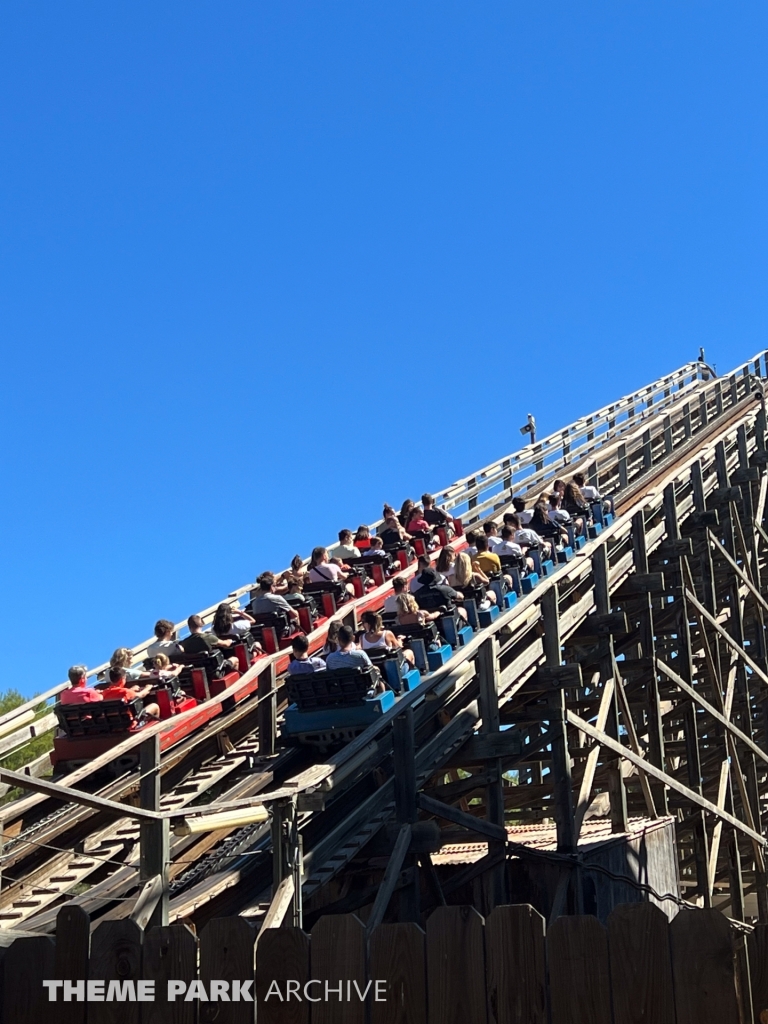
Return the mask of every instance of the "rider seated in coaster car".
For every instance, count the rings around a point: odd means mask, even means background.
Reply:
[[[108,672],[108,680],[98,685],[104,701],[119,700],[129,703],[138,698],[144,698],[152,692],[152,685],[148,684],[143,687],[131,684],[127,677],[127,670],[123,667],[111,667]],[[160,709],[156,702],[144,703],[141,719],[160,719]]]
[[[446,530],[447,539],[450,541],[455,534],[455,530],[452,518],[442,509],[436,505],[434,497],[428,493],[422,494],[423,514],[424,520],[434,529],[442,528]]]
[[[313,549],[309,566],[309,581],[313,583],[333,583],[344,582],[344,588],[348,596],[354,596],[355,591],[353,585],[346,582],[348,573],[344,572],[340,565],[330,561],[328,550],[324,547],[318,546]]]
[[[295,628],[299,627],[299,614],[291,605],[284,596],[274,593],[275,579],[273,572],[265,571],[257,578],[258,589],[256,595],[249,604],[250,615],[258,619],[259,616],[281,614],[286,618],[288,624]]]
[[[83,665],[78,665],[70,668],[68,672],[70,687],[59,694],[59,704],[78,704],[104,700],[101,690],[87,686],[87,668]]]
[[[329,654],[326,658],[326,668],[330,672],[341,669],[354,668],[372,668],[372,663],[365,651],[359,649],[355,641],[355,633],[349,626],[340,626],[338,633],[338,639],[339,649]],[[385,692],[386,688],[383,680],[379,677],[369,696]]]
[[[204,624],[202,617],[196,614],[187,620],[190,635],[181,641],[182,650],[187,654],[204,654],[219,649],[224,650],[235,645],[235,638],[220,638],[211,632],[203,632]],[[237,657],[232,656],[225,658],[227,669],[239,671],[239,662]]]

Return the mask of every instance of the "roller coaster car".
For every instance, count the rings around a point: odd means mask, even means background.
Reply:
[[[139,724],[143,703],[143,699],[137,698],[132,701],[114,700],[78,704],[56,705],[55,710],[62,735],[56,735],[50,757],[55,773],[72,770],[80,765],[85,764],[116,746],[143,726]],[[173,702],[169,714],[176,714],[196,706],[197,701],[192,698],[188,698],[181,702]],[[117,769],[131,767],[136,761],[136,754],[133,752],[117,762]],[[160,700],[161,689],[158,693],[158,704]]]
[[[338,607],[346,598],[347,594],[344,581],[330,581],[306,582],[303,589],[305,595],[314,597],[322,609],[324,616],[330,618],[336,611]]]
[[[280,650],[291,646],[292,639],[302,630],[296,630],[288,616],[284,610],[278,608],[273,612],[250,613],[254,619],[254,623],[251,628],[252,633],[256,635],[264,652],[268,655],[276,653]],[[305,617],[309,616],[309,609],[306,609]],[[303,613],[297,609],[301,619]],[[306,627],[302,629],[307,632]]]
[[[247,650],[243,644],[237,644],[227,649],[225,654],[223,649],[192,653],[173,654],[173,663],[185,666],[177,679],[177,686],[197,702],[201,703],[213,696],[217,695],[237,680],[248,668]],[[238,657],[239,671],[232,670],[225,662],[226,657]],[[170,717],[162,714],[163,709],[161,704],[161,717]]]
[[[383,585],[393,569],[391,554],[385,551],[380,551],[376,553],[356,558],[346,559],[346,563],[350,568],[361,571],[367,575],[377,587]],[[400,568],[399,561],[397,567],[398,572]]]
[[[291,703],[286,712],[282,733],[286,739],[316,747],[322,751],[347,743],[380,718],[395,702],[395,694],[390,690],[369,697],[379,680],[378,671],[373,667],[314,672],[286,677],[286,689]]]

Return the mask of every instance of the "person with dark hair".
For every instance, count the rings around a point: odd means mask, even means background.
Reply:
[[[330,561],[327,549],[321,546],[313,548],[310,560],[308,577],[310,581],[315,583],[322,582],[335,582],[347,580],[347,573],[343,571],[339,565]],[[354,597],[354,589],[351,583],[346,583],[345,587],[347,594]]]
[[[360,550],[354,546],[352,530],[345,529],[338,532],[339,542],[331,551],[331,557],[337,560],[341,563],[345,563],[347,559],[360,557]]]
[[[83,665],[75,665],[68,670],[68,675],[70,687],[59,694],[59,703],[66,705],[103,701],[103,695],[101,690],[87,686],[87,668]]]
[[[212,626],[213,632],[220,638],[238,638],[249,631],[250,627],[254,622],[253,617],[237,607],[224,602],[217,607]]]
[[[525,526],[529,523],[533,513],[533,508],[526,508],[526,501],[521,497],[516,497],[512,499],[512,504],[515,511],[519,518],[521,526]]]
[[[332,620],[329,625],[325,644],[321,653],[324,656],[339,650],[339,645],[338,634],[342,624],[337,620]]]
[[[477,531],[469,531],[464,535],[467,543],[466,553],[470,555],[471,559],[475,557],[477,553],[476,541],[477,537]]]
[[[372,663],[366,653],[358,648],[355,642],[355,633],[349,626],[341,625],[338,631],[338,649],[328,654],[326,658],[326,666],[329,670],[351,668],[361,668],[370,667]]]
[[[431,565],[431,561],[429,555],[419,555],[417,562],[417,567],[415,575],[412,578],[409,585],[409,593],[416,593],[421,587],[423,585],[420,581],[421,574],[424,570],[429,569]]]
[[[453,572],[456,558],[456,552],[450,545],[446,545],[441,550],[436,563],[436,571],[442,583],[450,583],[450,578]]]
[[[600,494],[597,488],[591,485],[587,484],[585,475],[580,472],[573,475],[573,483],[577,485],[580,490],[583,497],[588,503],[595,503],[602,502],[603,509],[607,512],[613,512],[613,503],[612,499],[604,497]]]
[[[466,620],[467,616],[466,609],[457,605],[464,600],[462,593],[442,582],[435,569],[428,567],[420,573],[419,578],[421,585],[418,591],[413,595],[419,607],[428,611],[432,611],[439,606],[443,606],[450,611],[455,611],[460,618]]]
[[[515,534],[513,528],[509,525],[502,526],[500,542],[494,547],[494,553],[499,556],[513,556],[522,557],[523,552],[520,546],[515,540]]]
[[[382,614],[387,615],[397,614],[397,599],[398,595],[406,592],[406,581],[403,577],[398,575],[392,579],[392,593],[385,600],[382,610]]]
[[[556,524],[560,529],[560,535],[564,542],[567,537],[567,531],[565,527],[572,522],[571,516],[562,506],[562,498],[559,491],[553,491],[549,497],[549,502],[548,517],[552,523]],[[572,523],[578,535],[582,532],[583,522],[579,521]]]
[[[411,511],[414,506],[414,502],[408,497],[402,504],[400,512],[397,517],[403,527],[407,529],[407,524]]]
[[[358,551],[357,542],[364,542],[370,540],[370,530],[369,526],[365,524],[361,524],[357,529],[354,540],[356,548]]]
[[[289,569],[285,570],[275,582],[274,587],[274,593],[283,594],[287,593],[290,587],[291,583],[298,581],[303,583],[306,573],[303,560],[301,556],[297,554],[292,559]]]
[[[484,535],[478,535],[475,544],[477,553],[472,561],[474,568],[481,571],[488,577],[501,574],[501,563],[498,556],[489,550],[489,545],[488,538]]]
[[[251,615],[275,614],[282,611],[288,617],[289,621],[298,626],[299,622],[299,615],[283,596],[274,592],[275,578],[273,573],[266,571],[257,578],[258,590],[256,595],[250,602]]]
[[[397,545],[410,540],[410,535],[400,524],[399,520],[393,515],[387,517],[382,525],[378,528],[377,535],[381,538],[384,545],[388,547]]]
[[[563,497],[565,492],[566,482],[559,478],[553,482],[552,487],[552,491],[560,496],[561,500]]]
[[[362,553],[364,558],[376,554],[384,555],[384,542],[380,536],[375,536],[370,538],[370,546]]]
[[[563,529],[549,518],[548,507],[543,503],[537,503],[534,507],[532,517],[526,530],[534,532],[540,539],[540,547],[543,558],[548,558],[555,544],[564,539],[563,535],[568,536]],[[542,541],[546,542],[546,546]]]
[[[365,630],[360,639],[360,646],[363,651],[375,650],[400,651],[402,657],[411,669],[415,665],[415,660],[413,652],[404,648],[400,639],[390,630],[384,628],[383,622],[380,613],[373,611],[367,611],[362,614],[361,620]]]
[[[293,675],[307,674],[326,670],[326,663],[320,656],[309,656],[309,643],[305,635],[301,634],[293,638],[292,643],[293,658],[288,665],[288,674]]]
[[[126,676],[126,668],[113,666],[109,669],[107,680],[99,686],[104,701],[121,700],[128,703],[138,698],[144,698],[152,692],[152,685],[141,687],[130,684]],[[157,703],[151,702],[143,706],[142,718],[160,719],[160,710]]]
[[[577,526],[579,533],[584,533],[586,529],[586,524],[591,520],[592,516],[591,508],[582,493],[578,485],[572,482],[566,484],[562,502],[564,510],[571,516]]]
[[[229,648],[234,644],[234,640],[230,638],[220,638],[210,631],[204,632],[204,623],[202,617],[195,614],[186,621],[191,634],[180,642],[185,653],[193,655],[210,653],[215,650]],[[237,657],[229,657],[224,660],[227,667],[236,670],[240,667]]]
[[[501,542],[501,539],[498,534],[498,524],[494,521],[490,520],[483,524],[483,530],[488,543],[488,550],[494,553],[497,547]]]
[[[423,517],[432,529],[445,528],[448,541],[455,535],[455,531],[452,518],[442,509],[436,505],[434,496],[428,493],[422,494]]]
[[[175,626],[170,620],[161,619],[156,622],[154,629],[156,640],[147,648],[146,657],[150,658],[162,653],[169,655],[180,653],[182,649],[179,643],[174,636]]]

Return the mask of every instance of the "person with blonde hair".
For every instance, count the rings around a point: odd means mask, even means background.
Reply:
[[[125,669],[125,677],[127,681],[132,683],[144,679],[150,678],[149,674],[141,668],[137,666],[132,667],[133,656],[133,652],[126,647],[116,648],[111,657],[109,665],[105,675],[109,679],[109,672],[112,668],[119,669]]]
[[[489,579],[482,570],[474,566],[469,555],[461,551],[457,556],[453,576],[453,585],[459,589],[463,587],[485,587],[490,583]],[[489,590],[484,601],[478,607],[482,610],[497,602],[495,591]]]
[[[414,597],[409,593],[403,593],[398,596],[396,601],[398,612],[397,620],[398,624],[403,626],[414,625],[424,626],[429,622],[441,617],[439,612],[427,612],[420,609]]]
[[[153,657],[153,667],[149,675],[161,684],[166,684],[171,682],[176,679],[183,670],[183,665],[176,665],[172,667],[168,655],[161,653]]]

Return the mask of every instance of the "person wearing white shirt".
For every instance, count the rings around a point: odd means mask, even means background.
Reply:
[[[488,550],[493,553],[498,553],[497,548],[501,543],[501,539],[498,535],[498,528],[496,522],[490,521],[484,524],[483,529],[488,542]]]
[[[353,543],[353,535],[351,530],[345,529],[338,532],[339,542],[331,551],[330,558],[338,559],[341,563],[345,563],[349,558],[357,558],[361,556],[361,551],[356,548]]]
[[[611,499],[603,498],[596,487],[586,484],[584,474],[580,473],[576,473],[573,477],[573,481],[579,488],[583,496],[590,504],[598,502],[603,502],[604,511],[613,513],[613,503]]]
[[[526,501],[522,498],[513,498],[512,503],[515,513],[519,518],[521,526],[528,526],[533,515],[533,508],[526,508]]]

